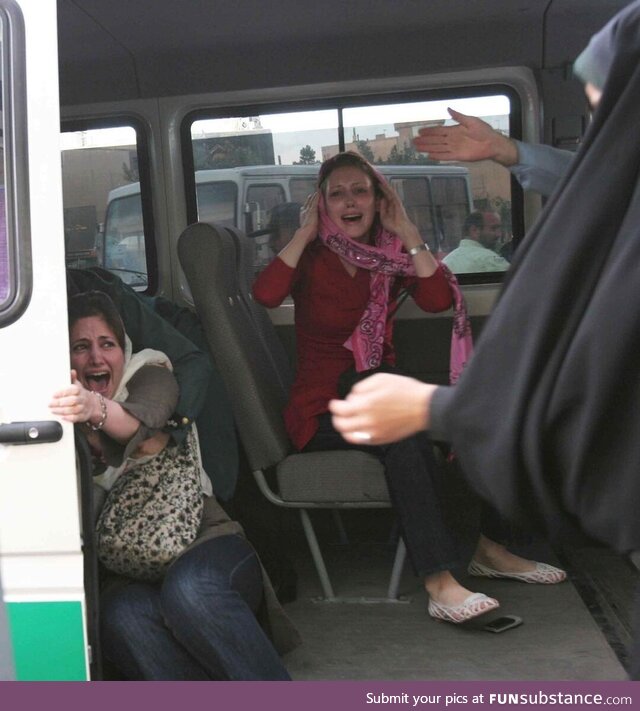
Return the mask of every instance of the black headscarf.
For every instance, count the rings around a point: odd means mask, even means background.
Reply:
[[[619,26],[624,23],[627,15],[635,12],[636,3],[632,3],[617,14],[598,32],[591,38],[587,46],[575,60],[573,68],[575,74],[584,84],[590,83],[602,90],[609,74],[616,49],[616,37]]]
[[[640,547],[640,1],[634,2],[620,14],[613,33],[611,62],[601,101],[571,169],[518,250],[493,313],[484,328],[471,361],[456,388],[447,415],[453,446],[470,481],[505,514],[522,518],[556,536],[567,522],[623,551]]]

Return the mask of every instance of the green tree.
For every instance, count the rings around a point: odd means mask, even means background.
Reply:
[[[368,140],[356,140],[355,143],[356,149],[361,156],[366,160],[372,164],[375,160],[373,151],[370,146]]]
[[[316,159],[316,151],[308,144],[300,149],[299,161],[294,161],[294,165],[312,165],[320,163]]]
[[[438,163],[427,156],[416,151],[412,144],[405,142],[401,150],[397,146],[393,146],[386,160],[380,162],[392,165],[429,165]]]

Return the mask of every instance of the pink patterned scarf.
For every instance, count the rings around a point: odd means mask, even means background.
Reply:
[[[375,246],[366,245],[353,240],[343,233],[328,217],[322,194],[319,203],[319,238],[329,249],[354,266],[370,270],[370,299],[356,328],[343,346],[353,351],[356,370],[359,372],[375,368],[381,364],[390,288],[393,278],[399,275],[414,276],[415,272],[411,256],[402,251],[402,240],[380,227],[375,237]],[[471,354],[472,348],[471,328],[462,294],[454,274],[441,262],[440,267],[448,281],[453,295],[454,309],[450,359],[450,381],[453,385],[458,379]]]

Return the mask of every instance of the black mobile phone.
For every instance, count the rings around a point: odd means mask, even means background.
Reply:
[[[485,631],[496,633],[500,633],[523,624],[523,621],[521,617],[514,615],[507,615],[496,618],[484,625],[482,629]]]

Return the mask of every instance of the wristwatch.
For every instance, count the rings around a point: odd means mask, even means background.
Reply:
[[[420,251],[430,251],[429,248],[426,243],[422,243],[408,250],[409,255],[413,256],[417,255]]]

